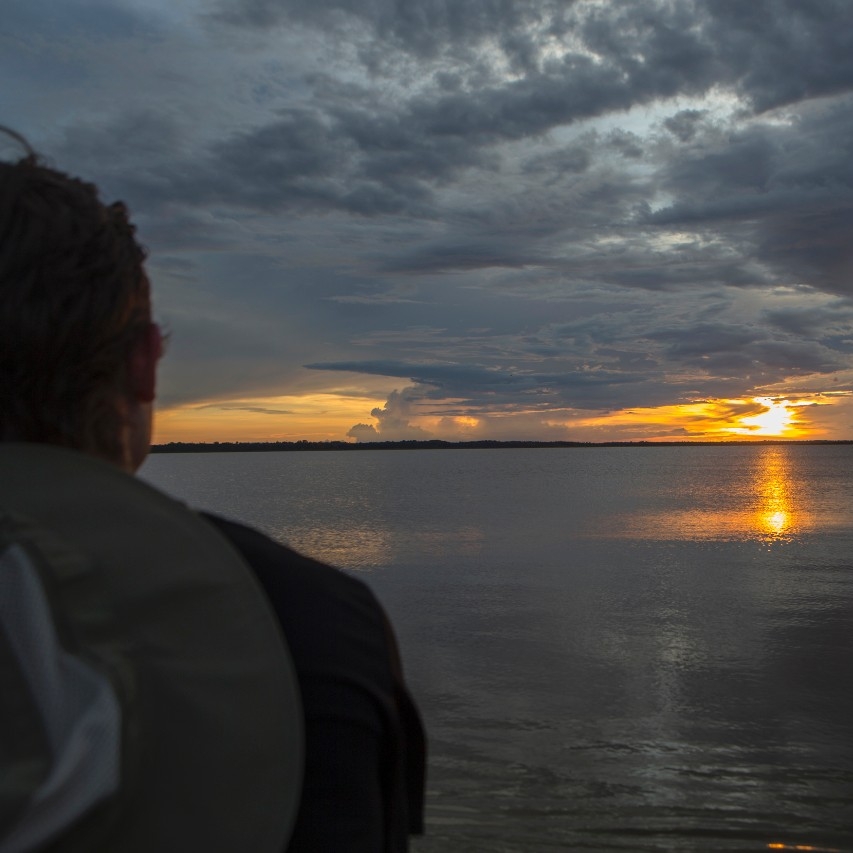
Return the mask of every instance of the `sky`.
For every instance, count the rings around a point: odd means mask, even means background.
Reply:
[[[125,200],[146,246],[157,319],[170,335],[161,369],[155,441],[480,439],[606,441],[792,438],[853,439],[853,3],[843,0],[611,0],[5,0],[0,30],[0,121],[24,134],[52,165],[98,183],[106,200]]]

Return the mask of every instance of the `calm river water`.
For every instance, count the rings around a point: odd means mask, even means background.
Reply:
[[[427,837],[414,843],[414,853],[526,853],[530,851],[751,851],[781,849],[853,851],[853,446],[682,447],[183,454],[152,456],[142,476],[191,504],[241,519],[298,548],[357,573],[378,593],[396,625],[411,686],[423,710],[431,744]]]

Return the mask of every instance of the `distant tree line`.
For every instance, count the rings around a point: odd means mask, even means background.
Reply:
[[[729,445],[851,444],[853,441],[769,439],[758,440],[692,441],[623,441],[601,442],[547,441],[511,441],[483,440],[454,442],[439,440],[416,440],[357,442],[332,441],[220,442],[173,442],[151,446],[153,453],[226,452],[311,451],[348,451],[422,449],[426,450],[447,449],[565,448],[706,446]]]

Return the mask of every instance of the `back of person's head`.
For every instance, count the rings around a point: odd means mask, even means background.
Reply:
[[[103,204],[96,187],[45,165],[21,136],[2,127],[0,131],[23,146],[26,154],[15,162],[0,162],[0,440],[48,443],[78,449],[116,462],[120,458],[129,353],[134,340],[150,321],[149,287],[143,264],[145,253],[135,238],[124,203]]]

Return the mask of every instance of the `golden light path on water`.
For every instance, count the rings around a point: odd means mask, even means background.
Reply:
[[[755,517],[755,528],[763,534],[773,537],[780,537],[794,530],[796,520],[792,501],[788,454],[783,450],[775,448],[761,456],[761,465],[756,469],[755,492],[759,497]]]
[[[708,480],[706,492],[700,483],[698,500],[694,489],[685,495],[683,505],[637,511],[629,514],[605,533],[597,531],[592,535],[619,538],[686,540],[708,540],[755,539],[765,541],[783,541],[815,529],[817,524],[832,524],[832,519],[818,519],[803,485],[799,483],[786,446],[757,448],[740,480],[724,483]],[[679,502],[679,485],[674,483],[671,498],[674,505]]]

